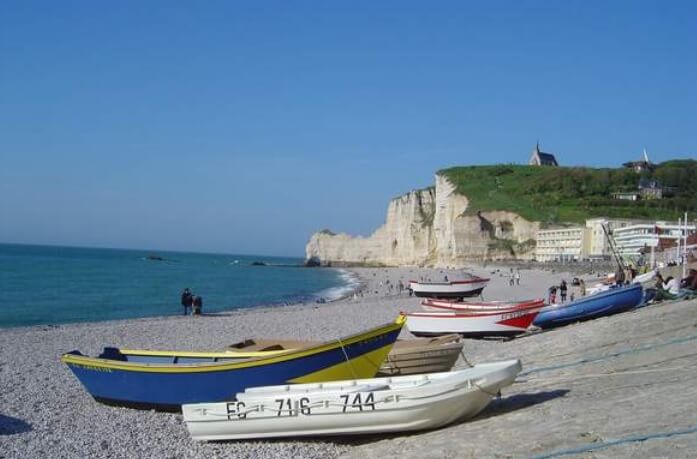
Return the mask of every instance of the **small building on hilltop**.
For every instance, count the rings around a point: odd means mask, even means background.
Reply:
[[[642,179],[639,183],[638,188],[641,195],[642,199],[647,200],[658,199],[662,199],[663,195],[664,189],[659,181],[655,180]]]
[[[557,166],[559,165],[554,155],[550,153],[542,152],[539,147],[539,141],[535,148],[532,152],[531,156],[529,160],[529,165],[538,166]]]

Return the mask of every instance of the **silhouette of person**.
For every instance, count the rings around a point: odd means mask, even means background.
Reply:
[[[192,302],[193,304],[193,310],[192,314],[195,315],[201,315],[203,303],[202,297],[199,295],[195,295]]]
[[[182,293],[181,296],[181,303],[184,309],[184,315],[188,315],[188,309],[192,307],[193,301],[192,294],[189,288],[185,288]]]

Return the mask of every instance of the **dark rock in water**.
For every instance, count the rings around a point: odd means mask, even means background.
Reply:
[[[310,258],[306,260],[305,265],[307,267],[317,267],[321,266],[321,263],[319,258],[317,257],[310,257]]]
[[[266,263],[262,261],[254,261],[249,265],[254,266],[267,266],[267,263]]]

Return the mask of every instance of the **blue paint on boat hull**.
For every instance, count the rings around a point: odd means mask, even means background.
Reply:
[[[639,283],[625,287],[613,288],[607,291],[585,297],[567,304],[554,307],[545,307],[534,320],[533,325],[543,328],[551,328],[565,325],[576,322],[610,315],[630,309],[639,305],[643,297],[643,290]]]
[[[89,361],[79,363],[65,362],[86,389],[96,400],[111,404],[141,408],[179,411],[182,404],[231,400],[239,393],[250,387],[285,384],[296,378],[302,377],[364,355],[395,343],[401,329],[394,328],[388,331],[371,336],[367,339],[338,346],[289,359],[269,358],[268,363],[224,369],[216,368],[213,364],[208,371],[186,372],[172,371],[173,365],[164,366],[170,371],[142,371],[100,366],[91,366]],[[376,362],[376,372],[381,362]],[[114,364],[121,363],[114,357]],[[75,356],[80,354],[75,352],[69,354]]]

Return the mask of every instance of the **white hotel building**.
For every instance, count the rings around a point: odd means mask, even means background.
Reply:
[[[651,222],[622,219],[595,218],[587,220],[585,226],[562,227],[539,230],[537,234],[535,257],[537,261],[543,262],[554,261],[576,261],[584,259],[591,259],[608,258],[612,255],[603,226],[609,230],[613,237],[617,250],[622,257],[634,259],[639,257],[641,250],[645,247],[657,246],[659,239],[670,239],[677,240],[683,233],[683,229],[676,224],[669,224],[665,222]],[[695,225],[688,225],[687,230],[688,235],[695,233]]]
[[[657,247],[661,239],[666,239],[676,241],[684,237],[686,231],[688,236],[695,233],[696,229],[695,225],[685,225],[670,224],[661,221],[649,224],[637,224],[613,230],[613,238],[616,244],[618,253],[624,258],[635,258],[639,256],[644,248]]]
[[[539,230],[537,234],[537,242],[535,254],[536,260],[541,262],[558,261],[569,261],[578,260],[583,257],[583,247],[587,237],[586,227],[570,227]]]

